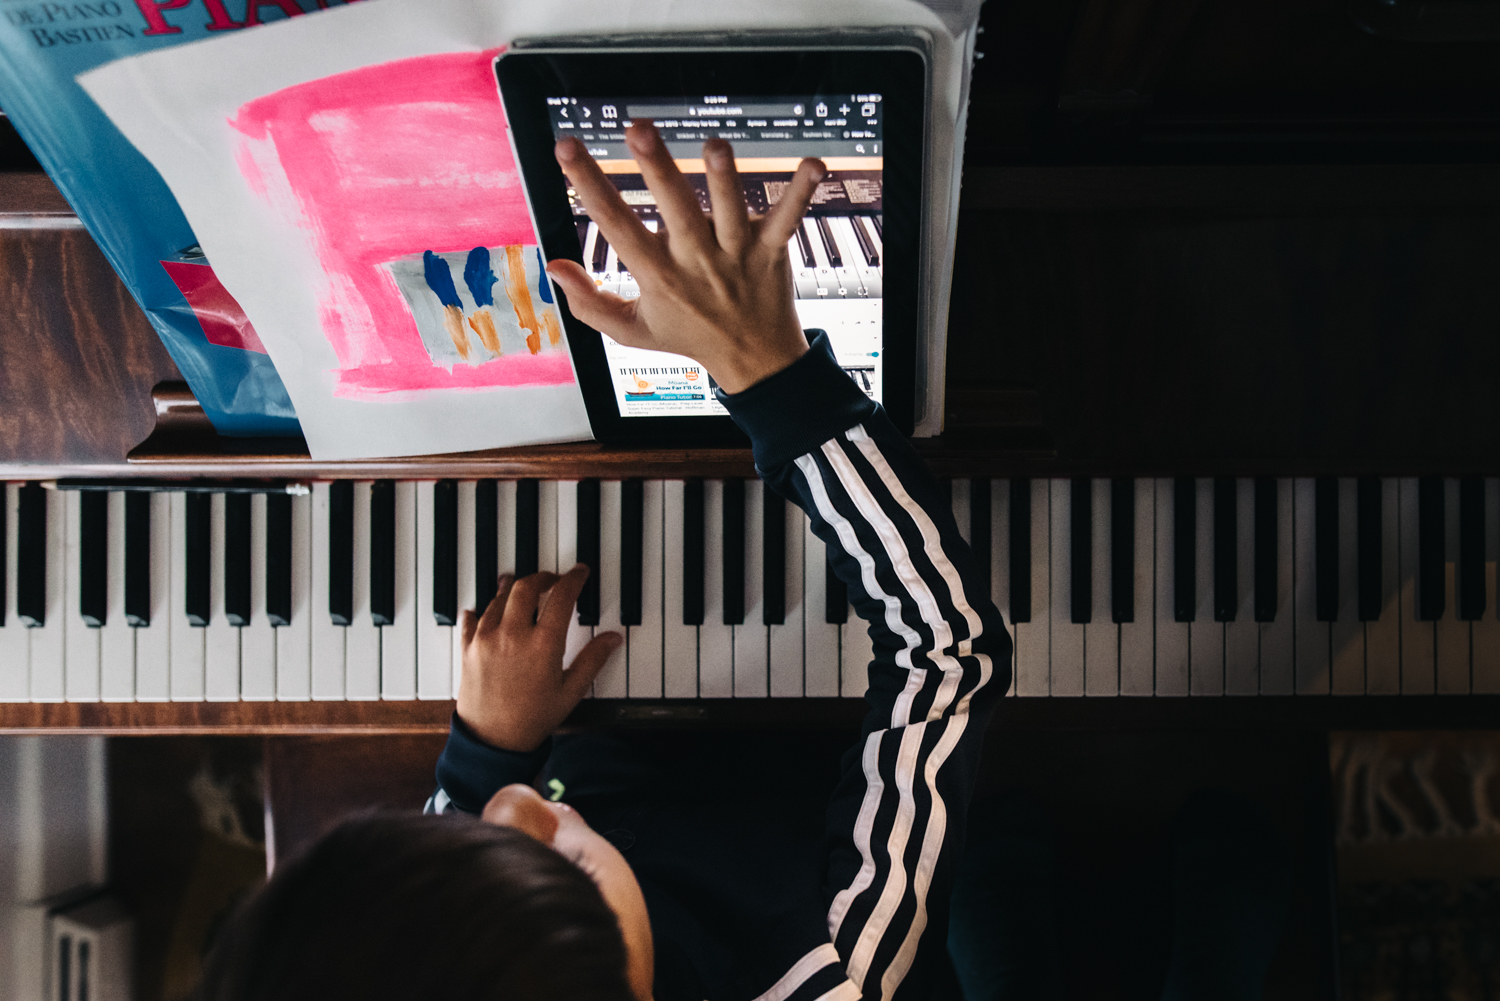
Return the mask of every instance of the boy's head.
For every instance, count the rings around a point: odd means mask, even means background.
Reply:
[[[221,933],[196,996],[203,1001],[291,1001],[345,997],[371,1001],[383,999],[517,998],[580,1001],[632,1001],[640,974],[638,956],[628,956],[621,929],[629,921],[570,853],[526,829],[526,823],[507,823],[509,810],[489,810],[486,823],[463,817],[377,814],[346,821],[300,858],[279,868],[265,888]],[[648,957],[644,989],[650,989]]]

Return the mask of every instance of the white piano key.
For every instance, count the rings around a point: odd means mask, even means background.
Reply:
[[[412,700],[417,698],[419,617],[424,613],[419,601],[418,560],[418,513],[417,483],[399,480],[394,486],[395,516],[394,576],[395,618],[393,625],[381,627],[381,698],[387,700]],[[426,614],[431,617],[430,594]]]
[[[64,495],[62,491],[46,490],[45,495],[47,514],[47,568],[45,626],[30,630],[30,700],[37,702],[62,702],[66,694],[65,673],[68,615],[77,613],[76,602],[70,609],[68,598],[78,571],[77,558],[70,562],[67,557],[68,528]]]
[[[126,702],[135,700],[135,629],[129,625],[125,612],[125,493],[114,490],[107,497],[106,622],[100,631],[100,700],[108,702]]]
[[[648,480],[643,483],[643,529],[641,601],[641,625],[627,628],[628,662],[628,693],[631,698],[661,698],[663,689],[663,589],[664,585],[663,544],[663,481]]]
[[[1433,694],[1435,685],[1435,636],[1434,623],[1417,619],[1417,592],[1419,537],[1418,479],[1414,478],[1401,478],[1398,485],[1399,503],[1399,550],[1400,554],[1401,694]]]
[[[1329,694],[1330,644],[1331,635],[1328,623],[1318,621],[1316,616],[1315,531],[1315,511],[1316,481],[1311,478],[1297,478],[1293,487],[1293,554],[1294,564],[1293,599],[1296,694]]]
[[[708,698],[731,697],[734,693],[733,658],[733,627],[723,621],[723,480],[706,480],[704,486],[704,537],[705,541],[704,624],[699,630],[699,697]],[[837,688],[837,669],[835,665],[835,695]]]
[[[558,487],[557,481],[543,480],[539,482],[538,497],[538,570],[544,572],[559,572],[568,568],[559,568],[557,560]]]
[[[463,613],[474,607],[474,480],[459,480],[459,517],[458,588],[459,624],[453,628],[453,698],[459,697],[459,681],[463,676]],[[567,566],[576,563],[576,546],[574,546],[574,557]],[[560,562],[562,543],[558,541],[558,557]],[[573,535],[577,535],[577,523],[573,520]],[[577,494],[577,483],[573,483],[574,498]],[[573,611],[573,622],[577,622],[577,612]],[[561,663],[571,663],[570,656]]]
[[[1224,695],[1224,624],[1215,620],[1214,503],[1214,480],[1200,477],[1196,481],[1195,555],[1196,559],[1196,602],[1194,619],[1189,625],[1190,695]]]
[[[563,481],[558,483],[557,518],[557,562],[560,572],[566,572],[578,563],[577,503],[578,481]],[[562,662],[565,669],[570,668],[577,655],[592,638],[593,627],[580,625],[575,602],[566,639]],[[460,539],[473,537],[473,484],[460,484],[459,505],[459,523]],[[468,598],[464,599],[463,578],[459,578],[461,607],[470,607],[473,603],[473,567],[470,560],[466,568],[462,555],[465,547],[460,546],[460,574],[467,572],[471,582],[468,589]],[[461,665],[460,630],[455,627],[455,698]],[[465,524],[463,489],[469,486],[469,505],[468,528]],[[461,604],[465,599],[469,605]]]
[[[497,567],[500,574],[513,573],[515,568],[516,480],[502,480],[497,483]]]
[[[1111,483],[1109,479],[1097,478],[1091,482],[1092,503],[1091,620],[1084,628],[1085,659],[1085,693],[1090,696],[1115,696],[1120,692],[1119,627],[1113,620],[1110,588],[1111,516]]]
[[[1468,694],[1470,690],[1470,623],[1458,617],[1458,600],[1456,583],[1459,545],[1459,480],[1446,477],[1443,482],[1445,511],[1444,568],[1445,601],[1443,617],[1435,623],[1436,645],[1436,681],[1438,694]]]
[[[1155,608],[1156,500],[1156,483],[1154,479],[1142,477],[1134,480],[1134,565],[1133,576],[1134,614],[1133,621],[1119,625],[1120,665],[1120,690],[1122,695],[1149,696],[1155,692]]]
[[[1071,481],[1059,478],[1051,480],[1049,486],[1049,506],[1050,596],[1048,600],[1050,627],[1050,664],[1049,695],[1075,697],[1084,695],[1084,625],[1072,623],[1071,599],[1072,595]]]
[[[1015,695],[1015,631],[1011,620],[1009,568],[1009,479],[993,479],[990,484],[991,510],[991,598],[1001,614],[1012,642],[1012,653],[1009,665],[1010,678],[1006,694]]]
[[[240,693],[240,628],[229,624],[225,610],[225,498],[223,494],[213,494],[211,500],[210,620],[205,630],[205,699],[209,701],[238,701]]]
[[[376,700],[380,699],[381,628],[374,623],[371,612],[371,522],[372,482],[358,481],[353,484],[351,624],[344,628],[345,640],[344,665],[344,698],[351,701]]]
[[[1043,478],[1030,480],[1031,592],[1030,621],[1014,624],[1016,655],[1016,693],[1021,696],[1045,696],[1050,694],[1050,627],[1051,603],[1050,578],[1051,560],[1050,537],[1050,481]]]
[[[814,274],[819,290],[818,298],[839,299],[839,282],[823,248],[821,236],[813,219],[804,217],[802,224],[816,263]]]
[[[1236,481],[1236,541],[1237,601],[1234,621],[1225,624],[1225,692],[1229,695],[1254,696],[1259,692],[1259,644],[1260,628],[1254,617],[1254,479],[1241,478]]]
[[[0,625],[0,702],[24,702],[29,700],[29,630],[17,614],[19,514],[18,484],[0,482],[0,500],[5,506],[5,544],[3,565],[0,570],[4,575],[4,621]]]
[[[453,627],[438,624],[433,612],[434,535],[434,481],[422,481],[416,484],[417,512],[416,564],[417,698],[427,700],[452,698],[452,667]],[[551,552],[539,546],[539,561],[556,567],[556,482],[551,482],[551,533],[541,533],[544,539],[550,534]],[[543,525],[547,523],[548,513],[543,505]]]
[[[1402,582],[1399,521],[1400,517],[1399,484],[1395,479],[1385,478],[1380,481],[1382,502],[1381,509],[1381,589],[1382,601],[1379,619],[1365,624],[1366,676],[1366,694],[1398,695],[1401,690],[1401,612]]]
[[[828,577],[826,544],[813,533],[810,519],[799,509],[800,530],[803,536],[804,591],[803,613],[804,633],[804,674],[805,694],[809,697],[836,697],[839,693],[839,651],[840,625],[827,623],[826,593]]]
[[[1365,628],[1358,615],[1358,481],[1352,478],[1341,478],[1338,482],[1339,512],[1339,591],[1338,618],[1332,625],[1332,692],[1336,695],[1359,695],[1365,693]]]
[[[240,682],[240,698],[249,701],[273,701],[276,695],[276,630],[267,617],[265,594],[266,572],[266,495],[258,494],[251,497],[251,548],[250,557],[251,579],[251,621],[240,630],[241,677]]]
[[[802,697],[805,692],[803,655],[804,651],[804,536],[803,523],[806,519],[800,507],[789,502],[784,505],[785,573],[785,611],[784,624],[769,626],[769,653],[770,693],[772,697]]]
[[[170,602],[170,693],[172,701],[201,701],[204,696],[204,628],[190,625],[186,611],[186,494],[172,493],[170,503],[171,545]]]
[[[277,699],[283,701],[308,701],[311,695],[312,621],[316,613],[312,598],[313,591],[312,496],[292,496],[291,623],[276,630],[277,654]]]
[[[100,693],[100,631],[87,625],[81,616],[80,575],[81,545],[80,522],[82,493],[77,491],[54,491],[62,494],[66,520],[64,554],[67,577],[65,656],[65,677],[66,697],[68,701],[98,701]]]
[[[960,534],[965,541],[972,543],[970,536],[971,525],[970,510],[971,491],[970,480],[961,478],[950,481],[951,509]]]
[[[863,698],[867,691],[869,667],[873,659],[873,642],[869,633],[869,624],[857,615],[851,606],[847,622],[841,626],[840,653],[840,696],[844,698]]]
[[[817,283],[814,269],[806,266],[798,241],[794,237],[788,241],[789,257],[792,263],[792,267],[795,298],[804,299],[817,298]]]
[[[1276,548],[1277,606],[1273,621],[1260,624],[1260,655],[1261,695],[1292,695],[1295,691],[1295,618],[1293,610],[1294,515],[1293,480],[1284,478],[1276,480],[1277,528]]]
[[[627,629],[621,624],[620,581],[622,482],[617,480],[604,480],[600,485],[601,530],[600,537],[600,621],[594,633],[614,632],[625,638]],[[628,693],[628,645],[621,643],[594,681],[594,696],[604,698],[625,698]]]
[[[745,563],[744,622],[734,627],[734,693],[736,697],[766,697],[769,691],[767,629],[764,624],[762,567],[763,549],[763,490],[761,481],[754,479],[745,481]]]
[[[330,557],[329,553],[330,509],[330,483],[313,483],[311,515],[312,541],[311,676],[311,697],[315,700],[343,700],[347,696],[345,687],[347,628],[333,623],[330,613]]]
[[[1155,694],[1159,696],[1187,696],[1190,690],[1190,624],[1175,620],[1174,523],[1174,481],[1162,477],[1155,484],[1156,525],[1155,550]]]
[[[685,483],[681,480],[667,480],[663,485],[664,503],[663,608],[663,695],[669,698],[690,698],[698,695],[697,627],[683,624],[684,553],[683,532]]]
[[[1497,557],[1500,553],[1500,479],[1486,478],[1485,483],[1485,498],[1484,521],[1486,603],[1483,616],[1472,624],[1473,693],[1500,694],[1500,619],[1497,615]]]
[[[584,242],[582,259],[587,270],[593,273],[593,258],[599,234],[597,223],[590,221],[586,225],[586,234]]]

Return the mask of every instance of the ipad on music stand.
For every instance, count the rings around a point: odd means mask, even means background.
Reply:
[[[802,157],[821,157],[830,169],[789,248],[796,308],[804,328],[825,330],[839,362],[862,389],[886,408],[897,427],[910,434],[913,420],[919,317],[918,279],[928,62],[919,39],[898,39],[847,47],[810,47],[791,44],[709,45],[678,39],[674,46],[519,45],[495,61],[498,81],[534,221],[547,259],[570,258],[581,263],[601,287],[627,297],[638,293],[628,262],[619,259],[566,182],[552,152],[558,137],[577,136],[648,228],[660,224],[655,204],[624,142],[625,125],[638,117],[652,120],[707,208],[703,141],[716,136],[732,141],[750,210],[761,214],[776,203]],[[627,347],[576,320],[559,292],[558,301],[592,427],[600,441],[637,444],[742,445],[745,440],[715,397],[713,380],[700,364],[682,356]]]

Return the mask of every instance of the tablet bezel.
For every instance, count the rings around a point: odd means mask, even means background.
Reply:
[[[513,50],[497,58],[496,73],[523,182],[545,257],[583,260],[563,174],[556,161],[546,97],[654,97],[714,93],[742,96],[875,92],[882,94],[884,156],[882,166],[884,248],[882,314],[883,406],[900,432],[911,434],[915,407],[920,295],[920,247],[927,92],[926,55],[917,47],[887,45],[866,47],[719,47]],[[745,437],[727,416],[624,417],[620,413],[600,334],[574,317],[560,288],[554,287],[595,438],[608,443],[708,446],[745,445]]]

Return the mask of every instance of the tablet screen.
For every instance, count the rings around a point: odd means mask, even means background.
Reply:
[[[803,328],[825,330],[840,364],[871,399],[883,400],[883,102],[881,93],[816,93],[812,94],[713,94],[667,97],[549,95],[545,101],[554,136],[579,138],[648,229],[661,225],[655,202],[624,141],[624,129],[635,117],[652,120],[707,211],[709,203],[702,157],[703,141],[717,137],[732,142],[749,211],[762,215],[778,202],[802,157],[820,157],[829,169],[789,249],[796,307]],[[619,414],[622,418],[720,416],[727,414],[713,395],[713,382],[698,363],[683,356],[631,348],[601,335]],[[567,191],[585,266],[600,287],[628,298],[640,294],[629,267],[590,219],[572,188]]]

